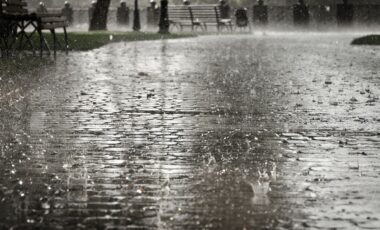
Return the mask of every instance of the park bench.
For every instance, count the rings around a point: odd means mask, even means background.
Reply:
[[[223,19],[219,16],[221,15],[219,6],[217,5],[194,5],[190,6],[192,12],[193,18],[197,21],[201,22],[206,31],[209,25],[210,26],[216,26],[217,30],[220,31],[224,28],[228,30],[232,31],[233,28],[231,19]]]
[[[49,47],[43,35],[42,31],[45,30],[49,30],[53,36],[53,42],[54,56],[56,56],[57,43],[62,49],[62,44],[58,41],[56,34],[56,29],[61,28],[63,29],[64,39],[64,47],[63,47],[67,55],[68,51],[68,39],[66,27],[68,26],[68,23],[66,19],[62,14],[61,12],[50,12],[48,13],[38,13],[36,14],[37,18],[37,30],[40,36],[40,55],[42,56],[43,49],[43,45],[45,45],[48,50],[49,51],[50,51]]]
[[[32,40],[32,38],[36,32],[39,36],[40,54],[42,57],[44,46],[50,54],[50,49],[42,32],[45,30],[49,30],[53,37],[54,56],[56,53],[57,44],[62,47],[57,38],[55,31],[58,28],[62,28],[64,33],[65,50],[67,54],[68,42],[66,27],[67,23],[65,17],[60,13],[43,13],[39,14],[33,13],[29,13],[26,7],[28,5],[22,0],[1,0],[0,16],[0,20],[3,25],[5,25],[5,29],[3,28],[1,39],[4,48],[8,50],[12,49],[18,41],[19,45],[19,49],[23,49],[28,44],[34,53],[34,46]],[[25,30],[30,27],[31,29],[30,33]]]
[[[181,6],[169,5],[168,7],[169,23],[172,28],[175,27],[182,31],[185,26],[187,26],[191,27],[192,31],[197,30],[195,29],[200,28],[203,30],[202,24],[194,19],[191,8],[189,6],[185,6],[185,5]]]
[[[184,26],[190,26],[193,30],[199,28],[203,30],[207,30],[208,26],[212,25],[216,26],[218,31],[224,28],[232,31],[232,19],[220,19],[220,8],[216,5],[202,5],[180,6],[175,6],[173,5],[168,7],[169,21],[170,25],[178,28],[182,31]]]

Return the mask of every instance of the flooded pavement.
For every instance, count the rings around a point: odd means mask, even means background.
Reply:
[[[354,35],[322,34],[270,33],[266,35],[216,36],[205,36],[193,39],[112,44],[90,52],[72,53],[67,56],[60,55],[56,63],[29,65],[26,72],[15,63],[1,66],[0,85],[0,215],[0,229],[264,229],[377,229],[380,225],[380,116],[379,96],[380,92],[380,47],[353,47],[349,44]]]

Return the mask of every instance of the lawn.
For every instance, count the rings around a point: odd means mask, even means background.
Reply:
[[[367,36],[366,36],[354,39],[351,44],[354,45],[380,45],[380,35],[369,35]]]
[[[149,40],[170,39],[174,39],[191,37],[195,37],[197,35],[191,33],[171,34],[162,34],[150,32],[110,32],[72,32],[68,33],[69,43],[69,50],[84,51],[95,49],[103,46],[110,43],[117,42],[140,41]],[[50,47],[52,47],[52,37],[50,33],[44,34],[49,44]],[[35,47],[39,47],[38,40],[38,36],[34,36],[33,43],[35,43]],[[60,33],[56,35],[63,45],[63,34]]]

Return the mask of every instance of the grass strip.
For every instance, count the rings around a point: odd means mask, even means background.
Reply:
[[[196,35],[191,33],[169,34],[162,34],[150,32],[107,32],[69,32],[68,35],[69,50],[82,51],[86,51],[98,48],[108,44],[118,42],[141,41],[152,40],[173,39],[186,38],[191,37],[195,37]],[[49,33],[44,33],[44,36],[46,39],[50,48],[54,47],[53,46],[53,36]],[[34,47],[39,47],[39,37],[35,35],[32,39]],[[63,41],[64,37],[63,33],[57,33],[57,38],[62,45],[65,43]],[[58,45],[57,50],[63,50]]]
[[[366,36],[357,38],[353,40],[351,44],[354,45],[380,45],[380,35],[368,35]]]

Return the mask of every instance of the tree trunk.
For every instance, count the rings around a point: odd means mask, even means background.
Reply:
[[[112,0],[98,0],[95,6],[94,12],[91,19],[90,24],[89,30],[91,31],[98,30],[107,30],[107,20],[108,10],[110,5],[110,1]]]
[[[161,0],[161,9],[160,14],[159,29],[159,33],[164,34],[168,34],[169,32],[169,24],[168,7],[168,0]]]
[[[141,27],[140,18],[138,4],[138,0],[135,0],[134,11],[133,29],[133,31],[140,31]]]

